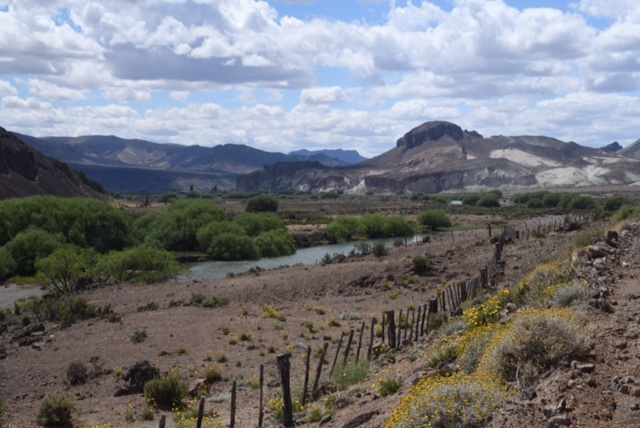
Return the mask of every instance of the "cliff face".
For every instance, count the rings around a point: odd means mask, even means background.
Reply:
[[[83,173],[73,170],[63,163],[45,156],[21,141],[4,129],[0,127],[0,199],[38,195],[51,195],[67,197],[87,197],[104,199],[108,197],[102,186],[86,177]]]

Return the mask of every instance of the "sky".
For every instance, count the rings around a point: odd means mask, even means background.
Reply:
[[[111,135],[187,145],[245,144],[263,150],[286,153],[299,149],[355,149],[368,158],[389,151],[405,133],[429,120],[445,120],[485,135],[543,135],[598,148],[617,140],[624,147],[640,138],[640,3],[636,0],[401,0],[0,0],[0,127],[33,136]]]

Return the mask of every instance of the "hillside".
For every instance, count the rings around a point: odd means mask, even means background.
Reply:
[[[382,259],[370,256],[350,258],[339,264],[286,267],[221,280],[102,288],[86,292],[82,295],[94,304],[112,309],[114,322],[103,319],[84,320],[62,329],[54,322],[33,323],[33,327],[24,327],[16,316],[2,324],[5,333],[1,335],[0,349],[5,370],[0,372],[0,396],[8,397],[9,411],[5,421],[22,427],[35,427],[34,416],[45,395],[63,390],[74,395],[81,411],[76,418],[84,424],[141,427],[157,426],[158,417],[172,412],[152,411],[153,423],[141,419],[147,405],[141,393],[117,393],[126,389],[123,374],[137,363],[146,359],[165,373],[171,369],[190,382],[214,367],[223,377],[207,386],[205,413],[219,415],[223,424],[229,421],[231,382],[238,383],[236,426],[255,426],[258,415],[257,381],[260,364],[265,365],[266,403],[279,395],[276,356],[286,352],[291,354],[293,384],[297,395],[302,384],[306,348],[312,346],[312,369],[319,361],[317,353],[324,341],[332,342],[322,378],[323,395],[309,410],[296,416],[297,426],[318,426],[307,419],[314,406],[330,416],[325,426],[375,428],[384,427],[392,412],[418,381],[458,370],[457,364],[443,364],[432,370],[426,366],[440,332],[429,333],[416,342],[406,340],[399,351],[385,351],[369,365],[368,379],[338,391],[328,388],[328,373],[340,336],[354,329],[357,338],[363,321],[366,325],[384,309],[406,309],[430,300],[445,281],[449,285],[474,276],[487,261],[494,248],[483,231],[458,236],[454,246],[448,236],[426,244],[392,248]],[[586,329],[594,340],[593,348],[577,363],[566,361],[543,374],[540,385],[532,394],[520,396],[499,409],[488,426],[547,427],[549,419],[560,416],[581,427],[637,426],[640,417],[634,383],[638,333],[637,314],[640,305],[633,288],[639,264],[640,228],[635,224],[621,235],[617,250],[598,244],[611,255],[589,263],[581,270],[594,293],[589,298]],[[505,247],[504,264],[498,276],[498,288],[518,283],[540,263],[562,258],[575,244],[576,233],[550,233],[544,238],[519,240]],[[68,385],[66,371],[72,361],[79,361],[90,369],[86,384]],[[430,258],[430,272],[421,274],[412,271],[410,259],[418,254]],[[197,304],[196,295],[230,299],[227,306],[206,308]],[[378,384],[385,379],[401,379],[399,392],[382,397]],[[267,411],[263,427],[278,427],[272,410]],[[267,317],[265,307],[275,308],[281,319]],[[452,333],[461,320],[455,316],[447,330]],[[138,331],[146,334],[140,343],[131,339]],[[364,344],[368,343],[369,329],[364,329]],[[354,359],[356,339],[349,358]],[[341,363],[335,368],[340,375]]]
[[[38,195],[51,195],[69,197],[107,198],[107,194],[100,184],[86,177],[84,173],[73,170],[67,165],[57,160],[44,155],[23,142],[4,129],[0,127],[0,199]]]
[[[319,170],[312,166],[277,174],[268,169],[239,177],[237,183],[238,190],[254,191],[278,188],[282,190],[339,191],[362,194],[367,192],[380,193],[411,192],[435,193],[452,190],[472,190],[480,188],[497,188],[508,189],[528,187],[549,188],[564,186],[591,186],[632,184],[640,181],[640,161],[624,155],[624,150],[615,154],[543,136],[494,136],[486,138],[474,131],[463,130],[457,125],[447,122],[427,122],[411,130],[397,141],[396,147],[376,157],[353,166]]]

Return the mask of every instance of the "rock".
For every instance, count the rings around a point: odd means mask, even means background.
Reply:
[[[640,410],[640,404],[638,403],[634,403],[631,407],[630,409],[633,411],[637,411]]]
[[[631,393],[632,388],[631,386],[627,384],[624,384],[619,387],[619,392],[625,394],[630,395]]]
[[[547,427],[550,428],[557,428],[561,426],[569,426],[571,425],[571,421],[569,417],[565,415],[556,415],[558,416],[554,416],[547,421]]]
[[[324,416],[319,423],[320,426],[324,425],[332,421],[332,415],[330,414],[325,416]]]
[[[516,304],[509,302],[511,303],[507,303],[507,304],[505,307],[508,313],[512,313],[517,311],[518,308]]]
[[[607,231],[606,234],[606,241],[608,245],[614,248],[618,248],[618,242],[619,236],[617,232],[615,231]]]
[[[189,394],[193,397],[198,397],[201,395],[207,395],[209,392],[209,388],[207,384],[205,379],[199,378],[200,379],[195,379],[190,382],[189,387]]]
[[[232,395],[231,397],[231,393],[218,393],[213,395],[207,399],[207,402],[218,403],[228,402],[231,401]]]
[[[591,259],[599,259],[604,258],[609,254],[599,247],[594,245],[591,245],[587,247],[587,251]]]
[[[582,373],[591,373],[595,371],[595,364],[588,363],[586,364],[578,364],[576,367],[576,369],[580,371]]]
[[[378,412],[377,411],[373,411],[363,414],[362,414],[352,419],[341,427],[344,428],[355,428],[360,426],[372,419],[374,416],[378,414]]]
[[[621,340],[614,343],[613,347],[616,349],[620,349],[620,350],[628,348],[627,347],[627,342],[623,340]]]
[[[581,249],[574,251],[571,257],[572,262],[575,263],[585,263],[590,260],[589,259],[589,253],[584,249]]]

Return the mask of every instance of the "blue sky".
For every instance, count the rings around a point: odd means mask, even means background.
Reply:
[[[105,134],[190,145],[245,144],[268,151],[333,148],[356,149],[365,156],[374,156],[393,148],[397,139],[414,127],[431,120],[447,120],[485,135],[544,135],[597,148],[616,140],[625,146],[640,138],[640,6],[636,0],[531,0],[338,1],[332,0],[142,0],[134,2],[123,0],[0,0],[0,127],[36,136]]]

